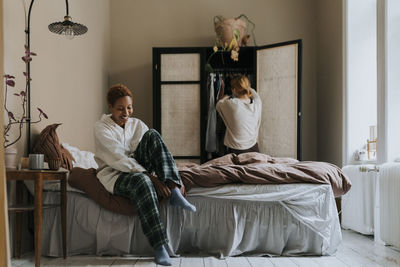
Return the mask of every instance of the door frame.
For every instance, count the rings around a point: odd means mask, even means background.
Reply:
[[[5,136],[1,135],[0,156],[0,219],[0,246],[6,249],[0,249],[0,266],[4,266],[6,267],[11,266],[10,259],[10,252],[9,231],[8,222],[7,195],[6,178],[5,171],[4,152],[4,148],[3,144]],[[0,20],[0,58],[4,60],[4,51],[3,20]],[[3,133],[4,131],[4,111],[5,110],[1,109],[0,114],[0,132]],[[0,84],[0,102],[3,103],[4,99],[4,86],[2,82]],[[2,61],[0,65],[0,74],[2,78],[4,74],[4,62]],[[3,0],[0,0],[0,10],[1,18],[3,18]]]

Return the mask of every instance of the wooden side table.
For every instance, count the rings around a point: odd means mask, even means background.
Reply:
[[[61,217],[63,252],[64,260],[66,257],[66,213],[67,197],[66,188],[67,176],[68,170],[62,170],[55,171],[51,170],[35,170],[23,169],[19,170],[11,169],[6,169],[6,179],[10,181],[14,180],[17,181],[17,204],[13,206],[9,206],[8,211],[17,213],[16,220],[16,242],[17,240],[16,249],[16,255],[19,259],[21,252],[21,242],[22,220],[21,212],[34,210],[34,223],[35,265],[36,267],[40,267],[41,246],[42,224],[42,209],[47,208],[52,208],[60,206],[61,210]],[[56,180],[60,181],[60,205],[56,204],[42,204],[43,180]],[[34,205],[22,205],[22,192],[23,180],[33,180],[35,185],[34,188]]]

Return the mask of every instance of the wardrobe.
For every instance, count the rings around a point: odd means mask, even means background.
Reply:
[[[209,105],[209,92],[210,73],[205,70],[206,63],[210,63],[213,68],[213,74],[227,76],[237,74],[244,74],[249,78],[251,85],[258,93],[262,100],[262,116],[258,140],[260,152],[276,157],[289,157],[301,160],[301,63],[302,43],[301,39],[262,46],[240,47],[238,61],[233,61],[230,56],[230,52],[219,52],[210,57],[213,52],[213,47],[195,47],[153,48],[153,127],[160,132],[167,146],[176,160],[192,161],[202,163],[210,159],[209,154],[205,149],[207,124]]]

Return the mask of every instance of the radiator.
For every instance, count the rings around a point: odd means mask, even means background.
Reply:
[[[352,184],[351,190],[342,197],[342,228],[346,229],[350,229],[363,234],[371,235],[375,232],[376,238],[379,238],[379,204],[376,200],[379,193],[377,189],[378,173],[378,168],[374,165],[349,165],[342,168],[344,173],[348,176]],[[374,231],[375,226],[378,231]]]
[[[380,175],[379,179],[380,195],[380,215],[381,213],[380,222],[380,226],[381,238],[387,245],[391,245],[395,247],[400,249],[400,163],[386,163],[380,166]]]

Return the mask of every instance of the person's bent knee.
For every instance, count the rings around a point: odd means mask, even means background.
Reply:
[[[156,137],[160,138],[161,137],[157,130],[153,129],[149,129],[143,136],[144,138],[145,136],[154,137],[152,138]]]
[[[131,173],[134,174],[136,180],[137,178],[138,182],[139,180],[143,183],[150,184],[152,184],[152,182],[148,175],[147,175],[144,173],[140,173],[134,172],[136,173]]]

